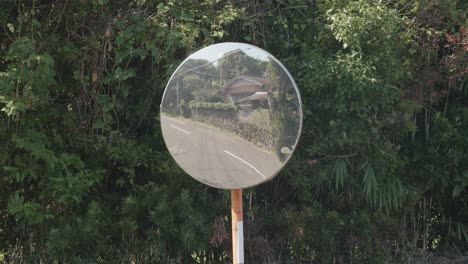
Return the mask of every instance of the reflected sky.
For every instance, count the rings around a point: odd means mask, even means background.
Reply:
[[[248,55],[252,57],[263,61],[267,61],[269,56],[266,52],[260,49],[245,44],[239,43],[220,43],[222,44],[213,45],[208,49],[203,49],[191,55],[190,58],[195,59],[203,59],[213,63],[215,65],[217,64],[218,60],[224,56],[224,54],[237,49],[240,49]]]

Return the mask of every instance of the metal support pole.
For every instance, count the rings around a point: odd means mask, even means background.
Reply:
[[[177,109],[176,114],[179,114],[180,113],[179,104],[179,77],[177,78],[176,87],[176,105]]]
[[[243,219],[242,196],[242,189],[235,189],[231,191],[231,203],[232,225],[232,235],[233,257],[233,264],[244,264],[244,248],[243,225]]]

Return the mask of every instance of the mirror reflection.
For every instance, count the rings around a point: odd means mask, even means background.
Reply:
[[[198,181],[217,188],[233,189],[250,187],[272,179],[286,163],[295,148],[302,125],[302,113],[299,93],[294,81],[282,64],[266,51],[251,45],[236,43],[223,43],[210,46],[193,54],[180,65],[171,77],[165,90],[161,106],[161,126],[165,142],[169,151],[181,168]]]

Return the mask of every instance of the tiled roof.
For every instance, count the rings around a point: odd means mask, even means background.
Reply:
[[[240,100],[239,102],[251,101],[260,100],[267,100],[268,98],[268,93],[266,92],[256,92],[255,94],[251,95]]]
[[[257,85],[261,86],[265,84],[266,84],[267,80],[266,78],[260,76],[256,76],[245,74],[241,74],[237,76],[233,78],[233,79],[223,86],[223,90],[226,90],[232,87],[229,87],[236,81],[242,79]]]

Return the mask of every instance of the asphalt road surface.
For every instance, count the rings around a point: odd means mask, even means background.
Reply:
[[[226,189],[233,189],[249,187],[271,179],[282,167],[282,163],[273,155],[256,146],[250,142],[219,130],[200,125],[189,120],[161,116],[161,125],[165,142],[171,154],[179,165],[190,175],[201,182],[214,187]]]

